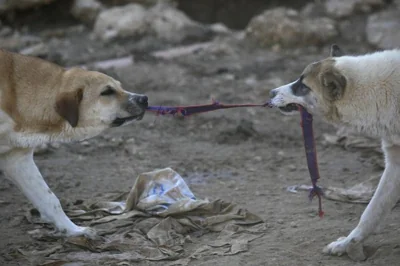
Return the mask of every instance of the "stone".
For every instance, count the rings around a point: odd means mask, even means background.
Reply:
[[[301,16],[306,17],[321,17],[326,16],[326,10],[324,5],[320,2],[314,1],[316,2],[312,2],[308,3],[300,10]]]
[[[355,13],[362,12],[366,13],[370,12],[375,8],[383,7],[386,4],[384,0],[327,0],[325,3],[325,7],[327,14],[333,17],[338,18],[347,17]]]
[[[2,49],[4,49],[12,51],[17,51],[24,48],[28,46],[34,45],[39,43],[42,42],[41,38],[37,37],[38,36],[27,35],[23,35],[17,31],[16,31],[11,34],[11,35],[4,37],[0,37],[0,45]]]
[[[148,26],[146,22],[146,18],[147,10],[143,6],[136,4],[128,4],[128,5],[117,7],[111,8],[103,11],[98,15],[94,25],[94,36],[104,41],[111,40],[116,38],[127,37],[139,37],[148,31]]]
[[[375,46],[381,49],[389,49],[398,47],[400,43],[400,30],[399,32],[400,24],[400,10],[396,9],[390,9],[373,14],[368,17],[367,21],[366,30],[366,34],[367,40],[370,44]]]
[[[277,45],[287,48],[302,46],[316,45],[316,46],[325,44],[329,42],[337,36],[338,32],[335,21],[327,17],[307,18],[301,16],[296,10],[288,8],[278,7],[266,11],[252,19],[249,23],[245,30],[247,38],[253,41],[262,47],[270,47]]]
[[[35,7],[42,5],[48,4],[54,1],[55,0],[0,0],[0,12],[4,12],[13,10],[18,9],[27,9]]]
[[[334,17],[339,18],[351,15],[354,11],[355,5],[356,0],[327,0],[325,4],[326,12],[330,15]]]
[[[136,4],[129,4],[125,6],[115,7],[101,12],[97,18],[94,27],[94,33],[97,38],[104,40],[108,40],[127,37],[140,38],[146,35],[152,35],[162,40],[172,43],[180,43],[186,40],[193,40],[197,41],[206,39],[212,35],[211,29],[192,20],[182,12],[171,6],[161,3],[147,9],[140,5]]]
[[[232,32],[227,26],[222,23],[215,23],[210,25],[210,30],[217,34],[223,35],[227,35],[232,33]]]
[[[83,22],[88,24],[92,24],[96,20],[97,16],[103,8],[102,4],[96,0],[75,0],[72,6],[71,10],[71,14],[77,19]]]
[[[3,37],[10,36],[13,32],[12,28],[7,26],[1,26],[0,24],[0,37]]]
[[[122,2],[126,4],[130,3],[134,3],[149,7],[150,6],[157,5],[155,4],[161,3],[172,4],[176,1],[172,0],[122,0],[124,1],[119,0],[117,1]]]
[[[146,20],[150,28],[151,33],[155,35],[159,39],[165,40],[171,43],[180,43],[185,40],[191,39],[194,40],[202,40],[207,38],[206,36],[210,34],[211,30],[204,26],[192,20],[181,11],[169,5],[163,4],[158,4],[149,9],[147,17],[146,15]]]
[[[338,20],[338,27],[340,38],[341,38],[343,42],[356,43],[365,43],[365,32],[367,20],[366,16],[362,15],[355,15],[347,18],[343,18]],[[362,49],[361,46],[360,49]]]
[[[30,46],[19,51],[20,54],[44,58],[45,57],[48,55],[49,50],[47,45],[43,43],[39,43],[32,46]]]

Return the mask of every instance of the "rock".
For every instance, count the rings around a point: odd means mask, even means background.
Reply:
[[[245,28],[251,18],[265,10],[270,9],[279,5],[280,6],[290,7],[295,9],[299,9],[309,2],[322,2],[324,1],[296,0],[222,0],[176,0],[178,3],[179,9],[193,19],[202,23],[209,24],[213,23],[217,21],[223,23],[232,29],[239,30]]]
[[[107,60],[90,63],[85,66],[85,65],[79,67],[90,69],[102,70],[113,69],[125,68],[130,66],[134,64],[134,60],[133,56],[125,56],[127,57],[109,59]],[[88,66],[90,67],[85,67]]]
[[[366,36],[369,43],[379,48],[384,49],[389,49],[394,48],[399,46],[400,42],[400,30],[399,32],[400,24],[400,10],[394,9],[383,11],[373,14],[368,17],[366,29]]]
[[[133,3],[139,4],[145,6],[151,6],[155,5],[159,3],[164,3],[171,4],[175,2],[174,0],[117,0],[121,3],[122,1],[124,4]]]
[[[298,226],[297,222],[294,222],[294,221],[290,223],[290,226],[293,228],[297,228]]]
[[[352,14],[354,10],[355,6],[355,2],[357,2],[357,0],[327,0],[325,4],[326,12],[330,15],[337,18],[348,16]]]
[[[39,37],[30,35],[23,35],[16,31],[14,33],[9,36],[4,37],[0,37],[0,48],[12,51],[17,51],[31,45],[37,44],[41,42],[41,40]]]
[[[326,16],[326,10],[324,5],[320,2],[314,1],[316,2],[311,2],[306,4],[301,10],[300,12],[302,17],[321,17]]]
[[[296,171],[297,169],[296,165],[292,164],[289,164],[288,167],[289,171],[292,172]]]
[[[90,24],[94,23],[94,22],[96,18],[99,13],[103,8],[102,4],[100,3],[96,0],[75,0],[72,6],[71,10],[71,14],[77,19],[85,23]]]
[[[91,143],[88,141],[82,141],[79,143],[83,146],[87,147],[91,146]]]
[[[12,28],[7,26],[1,26],[0,24],[0,37],[3,37],[10,36],[13,32]]]
[[[47,45],[43,43],[38,43],[38,44],[25,48],[19,51],[20,54],[44,58],[45,57],[48,55],[49,50]]]
[[[339,34],[334,20],[325,17],[311,18],[304,18],[294,9],[280,7],[278,8],[270,9],[255,17],[251,20],[246,28],[246,37],[263,47],[270,47],[278,44],[279,45],[286,48],[292,47],[314,45],[321,45],[329,42]]]
[[[0,0],[0,12],[11,11],[11,10],[20,9],[26,9],[36,7],[42,5],[48,4],[54,1],[55,0]]]
[[[209,42],[206,43],[199,43],[188,45],[175,47],[164,50],[158,51],[153,52],[151,55],[155,57],[164,59],[165,60],[172,59],[177,57],[186,56],[192,54],[193,54],[197,51],[205,50],[206,49],[213,44]]]
[[[256,162],[261,162],[263,160],[261,156],[255,156],[254,159]]]
[[[96,37],[104,41],[113,39],[119,37],[138,37],[142,35],[146,32],[148,27],[145,19],[147,13],[146,9],[142,6],[137,4],[128,4],[128,5],[119,7],[115,7],[107,10],[102,11],[98,16],[95,23],[94,28],[94,33]]]
[[[232,31],[225,25],[221,23],[215,23],[211,25],[210,26],[210,30],[217,34],[223,35],[227,35],[232,33]]]
[[[364,15],[358,14],[360,15],[354,15],[347,18],[343,18],[339,20],[338,21],[338,26],[339,34],[342,40],[346,42],[353,43],[365,43],[365,32],[367,20],[367,17]],[[361,46],[360,49],[362,49]]]
[[[1,20],[0,23],[0,38],[2,37],[6,37],[12,35],[13,31],[13,29],[11,27],[7,26],[1,24]]]
[[[94,33],[96,37],[105,40],[110,40],[115,38],[132,37],[141,37],[146,34],[151,35],[171,43],[179,43],[185,40],[203,40],[211,36],[212,31],[208,28],[190,19],[182,12],[169,5],[162,4],[158,4],[147,10],[143,6],[136,4],[130,4],[125,6],[112,8],[101,12],[98,16],[94,28]]]
[[[176,9],[171,6],[163,4],[157,4],[149,10],[146,19],[152,33],[157,37],[163,40],[173,43],[179,43],[185,40],[203,40],[207,38],[207,35],[211,35],[211,30],[204,26],[192,20],[181,11]]]
[[[385,5],[385,0],[327,0],[325,3],[325,7],[326,11],[329,15],[333,17],[338,18],[346,17],[358,12],[362,12],[366,13],[371,12],[375,8],[381,7]]]

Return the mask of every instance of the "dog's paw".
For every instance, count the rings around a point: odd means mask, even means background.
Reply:
[[[101,237],[98,235],[96,230],[90,227],[85,227],[77,226],[77,228],[72,231],[66,233],[68,237],[83,236],[93,240],[98,239]]]
[[[352,260],[357,261],[362,261],[366,259],[366,257],[363,250],[363,246],[361,242],[357,242],[353,239],[348,239],[348,237],[340,237],[339,239],[333,242],[328,245],[323,249],[323,253],[331,255],[335,255],[340,256],[346,253]]]
[[[323,250],[323,253],[331,255],[333,255],[342,256],[345,252],[346,254],[346,250],[348,243],[346,242],[348,242],[346,237],[340,237],[335,241],[326,246]]]
[[[44,240],[48,241],[52,239],[56,240],[60,238],[65,238],[82,236],[89,239],[96,240],[102,239],[102,238],[97,232],[95,229],[89,227],[75,226],[74,227],[67,230],[66,229],[62,230],[49,231],[46,229],[38,229],[27,232],[35,239],[40,240]]]

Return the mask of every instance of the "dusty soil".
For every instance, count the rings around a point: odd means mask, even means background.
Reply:
[[[325,219],[317,217],[317,202],[309,203],[306,193],[293,194],[286,191],[287,186],[310,183],[306,166],[298,116],[283,116],[275,110],[258,108],[225,110],[200,115],[185,119],[162,117],[147,114],[143,120],[127,127],[109,130],[100,136],[83,143],[65,144],[36,156],[36,161],[42,173],[50,186],[63,202],[70,203],[95,197],[107,192],[124,192],[131,187],[139,173],[169,166],[181,174],[198,198],[219,198],[237,203],[262,217],[268,225],[267,234],[251,243],[249,252],[228,257],[210,256],[201,261],[193,261],[191,265],[314,265],[397,265],[400,258],[398,221],[400,217],[400,209],[394,209],[383,231],[373,236],[367,243],[367,250],[371,257],[365,262],[356,264],[346,257],[332,257],[321,254],[323,247],[340,236],[345,235],[355,226],[365,206],[324,200]],[[67,66],[130,54],[135,55],[135,64],[128,68],[106,71],[122,81],[127,90],[148,94],[151,104],[194,104],[207,103],[213,98],[228,103],[262,102],[268,99],[268,90],[295,78],[307,63],[325,57],[329,47],[276,52],[256,49],[239,43],[232,38],[218,39],[211,48],[171,60],[161,60],[150,56],[149,51],[166,47],[154,40],[135,42],[120,41],[109,44],[100,44],[90,40],[88,32],[85,28],[83,32],[69,31],[59,43],[50,45],[50,59],[63,58],[62,63]],[[0,189],[1,214],[0,219],[0,265],[28,265],[27,261],[15,251],[20,247],[40,245],[26,233],[38,227],[29,223],[24,217],[30,205],[15,186],[1,176]],[[346,151],[339,147],[324,145],[322,134],[335,131],[333,127],[317,118],[315,122],[322,186],[346,186],[354,184],[380,171],[370,159],[368,154],[355,151]],[[354,47],[343,45],[346,50],[364,52],[366,47]],[[142,262],[137,265],[164,265],[166,262]]]

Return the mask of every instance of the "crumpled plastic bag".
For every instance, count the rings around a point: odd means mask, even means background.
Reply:
[[[196,198],[182,178],[181,176],[170,168],[160,170],[142,174],[137,178],[136,182],[131,191],[126,202],[125,210],[131,210],[134,208],[153,214],[158,215],[165,216],[172,213],[188,211],[207,201],[197,200]]]

